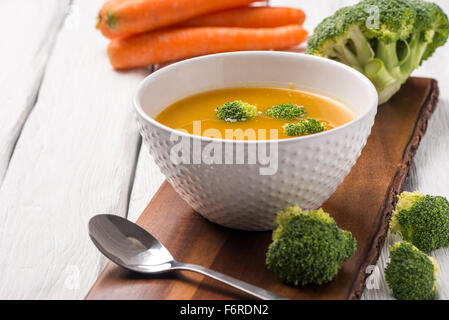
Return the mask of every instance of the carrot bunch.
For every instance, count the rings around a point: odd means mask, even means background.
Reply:
[[[306,16],[302,10],[292,8],[270,7],[251,7],[250,4],[259,0],[109,0],[103,5],[98,17],[97,27],[105,37],[111,39],[108,49],[108,53],[112,66],[117,69],[126,69],[163,63],[206,54],[232,51],[282,49],[293,47],[303,42],[307,37],[307,31],[301,28]]]

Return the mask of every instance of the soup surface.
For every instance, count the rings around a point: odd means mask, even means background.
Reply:
[[[354,115],[350,109],[335,100],[316,94],[292,89],[256,87],[245,87],[241,88],[228,88],[205,92],[183,99],[167,107],[156,117],[157,121],[171,128],[184,131],[193,134],[212,138],[236,140],[264,140],[294,138],[285,134],[283,128],[285,124],[296,122],[300,119],[284,120],[269,117],[264,113],[270,108],[279,104],[292,103],[305,108],[306,114],[303,119],[312,118],[325,123],[325,130],[329,130],[342,125],[354,119]],[[216,113],[217,109],[226,102],[240,100],[258,106],[258,117],[251,118],[246,121],[228,122],[218,119]]]

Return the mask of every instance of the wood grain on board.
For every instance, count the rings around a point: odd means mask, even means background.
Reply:
[[[411,78],[390,102],[380,107],[374,127],[360,158],[344,182],[324,205],[324,209],[332,215],[340,227],[351,231],[357,240],[358,248],[355,255],[343,265],[337,277],[331,283],[321,286],[295,287],[282,284],[275,275],[266,269],[264,263],[266,250],[271,240],[271,232],[244,232],[223,228],[208,221],[192,210],[176,193],[166,181],[136,222],[157,237],[172,253],[176,259],[183,262],[199,264],[233,276],[293,299],[359,299],[363,291],[367,266],[375,264],[386,235],[388,223],[396,197],[404,185],[413,157],[426,130],[428,120],[436,107],[439,93],[437,81],[425,78]],[[136,274],[109,263],[88,294],[86,299],[250,299],[251,297],[203,276],[188,272],[180,272],[163,276],[145,276]]]

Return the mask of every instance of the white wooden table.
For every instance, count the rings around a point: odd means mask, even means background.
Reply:
[[[0,299],[82,299],[107,262],[91,243],[87,233],[87,223],[90,217],[99,213],[113,213],[135,221],[164,179],[142,145],[134,118],[131,99],[138,83],[148,74],[149,70],[115,72],[109,65],[106,53],[107,42],[94,27],[96,15],[104,0],[2,0],[0,4],[0,32],[2,41],[0,53]],[[419,189],[427,193],[449,196],[449,67],[449,44],[417,71],[416,75],[433,77],[439,80],[441,91],[441,101],[415,159],[408,185],[408,189]],[[306,28],[311,31],[317,23],[343,5],[358,2],[354,0],[317,0],[313,1],[275,0],[271,4],[294,6],[304,9],[307,14]],[[365,292],[364,299],[391,299],[382,274],[389,252],[386,246]],[[449,250],[442,249],[433,254],[440,264],[439,283],[439,299],[449,299]],[[437,0],[440,5],[449,13],[449,0]]]

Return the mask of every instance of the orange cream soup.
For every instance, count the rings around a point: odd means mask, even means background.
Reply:
[[[285,103],[293,103],[306,108],[306,114],[304,118],[310,117],[326,123],[326,131],[342,125],[354,119],[354,115],[351,110],[342,104],[332,99],[312,93],[292,89],[276,88],[252,87],[247,88],[228,88],[201,93],[181,100],[169,106],[156,117],[156,121],[174,129],[185,131],[191,134],[223,139],[246,140],[262,140],[294,138],[284,134],[282,126],[299,120],[283,120],[271,118],[265,115],[266,110],[273,106]],[[258,117],[243,121],[232,123],[219,120],[216,116],[216,108],[222,105],[226,102],[240,100],[257,106],[259,113]]]

